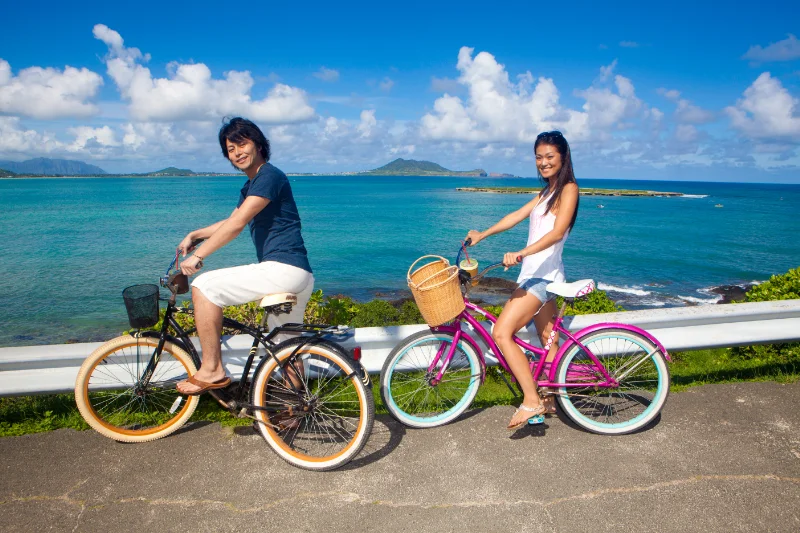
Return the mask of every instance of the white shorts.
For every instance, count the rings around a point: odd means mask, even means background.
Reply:
[[[273,261],[264,262],[210,271],[197,276],[192,283],[206,298],[219,307],[242,304],[261,299],[268,294],[279,293],[295,293],[299,301],[293,307],[291,313],[278,315],[280,322],[272,323],[275,317],[270,317],[270,329],[282,323],[302,323],[305,308],[314,288],[314,276],[301,268]]]

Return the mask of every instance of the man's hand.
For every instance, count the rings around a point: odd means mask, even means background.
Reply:
[[[183,257],[186,257],[186,255],[194,250],[195,246],[193,243],[197,240],[192,238],[192,234],[190,233],[182,240],[178,246],[176,251],[182,254]]]
[[[202,268],[203,264],[201,259],[195,256],[192,256],[187,259],[181,262],[180,269],[182,273],[188,276],[194,275],[196,273]]]

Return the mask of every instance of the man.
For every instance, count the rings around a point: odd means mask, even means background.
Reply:
[[[197,330],[202,348],[202,365],[195,375],[177,384],[177,390],[188,395],[197,395],[209,390],[223,388],[231,383],[221,363],[220,338],[224,306],[241,304],[260,299],[267,294],[285,292],[297,294],[298,301],[286,318],[287,322],[302,322],[305,306],[313,292],[314,280],[301,233],[301,222],[289,182],[284,173],[269,163],[270,155],[269,142],[258,127],[249,120],[237,117],[224,124],[219,133],[219,142],[224,156],[249,178],[241,190],[238,204],[229,217],[210,226],[192,231],[179,243],[178,250],[184,255],[194,252],[181,262],[180,269],[186,276],[197,273],[210,256],[236,237],[249,224],[251,236],[255,245],[258,263],[206,272],[192,282],[192,292]],[[193,242],[205,240],[199,247],[193,249]]]

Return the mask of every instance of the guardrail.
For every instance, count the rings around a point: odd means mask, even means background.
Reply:
[[[781,301],[660,309],[577,316],[565,318],[565,327],[573,332],[599,322],[619,322],[632,324],[647,330],[660,340],[668,351],[686,350],[793,341],[800,341],[800,300]],[[75,344],[0,348],[0,396],[11,396],[72,391],[77,372],[85,357],[103,343],[81,343]],[[345,347],[362,346],[362,363],[370,373],[377,373],[393,347],[408,335],[426,329],[425,325],[361,328],[352,331],[342,343]],[[250,336],[238,335],[224,338],[222,353],[226,369],[233,378],[240,378],[252,341]],[[524,330],[519,335],[527,340],[531,339],[531,332]]]

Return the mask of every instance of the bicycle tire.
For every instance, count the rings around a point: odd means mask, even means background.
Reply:
[[[267,443],[278,456],[294,466],[308,470],[325,471],[340,467],[352,460],[363,448],[371,433],[374,420],[374,403],[371,389],[362,380],[359,364],[344,355],[345,351],[333,343],[318,338],[304,344],[309,339],[300,337],[281,342],[273,351],[280,365],[270,356],[264,357],[255,371],[251,391],[251,403],[255,406],[272,410],[254,409],[257,429]],[[289,364],[304,370],[292,381],[301,392],[302,398],[288,387],[283,371]]]
[[[669,371],[664,356],[656,345],[645,336],[633,331],[617,328],[604,328],[577,338],[586,348],[598,357],[612,377],[623,376],[628,369],[633,371],[621,380],[618,387],[610,388],[596,387],[592,385],[585,387],[559,387],[557,397],[562,410],[571,420],[584,429],[594,433],[608,435],[619,435],[631,433],[643,428],[656,419],[665,403],[669,392]],[[556,373],[556,381],[560,383],[595,383],[603,379],[584,350],[576,344],[572,346],[559,362]]]
[[[139,337],[124,335],[108,341],[90,354],[80,367],[75,384],[75,401],[84,420],[101,435],[122,442],[146,442],[164,437],[176,431],[186,423],[196,409],[199,397],[181,395],[175,388],[176,383],[194,374],[197,370],[189,354],[171,342],[165,342],[159,362],[146,388],[141,389],[137,381],[158,345],[159,338]]]
[[[444,344],[445,354],[453,342],[454,334],[429,331],[422,331],[409,336],[394,348],[385,362],[380,375],[380,391],[383,402],[392,417],[407,426],[415,428],[437,427],[453,421],[469,408],[479,389],[481,369],[477,353],[467,341],[460,341],[442,381],[434,386],[430,380],[436,374],[425,371]]]

